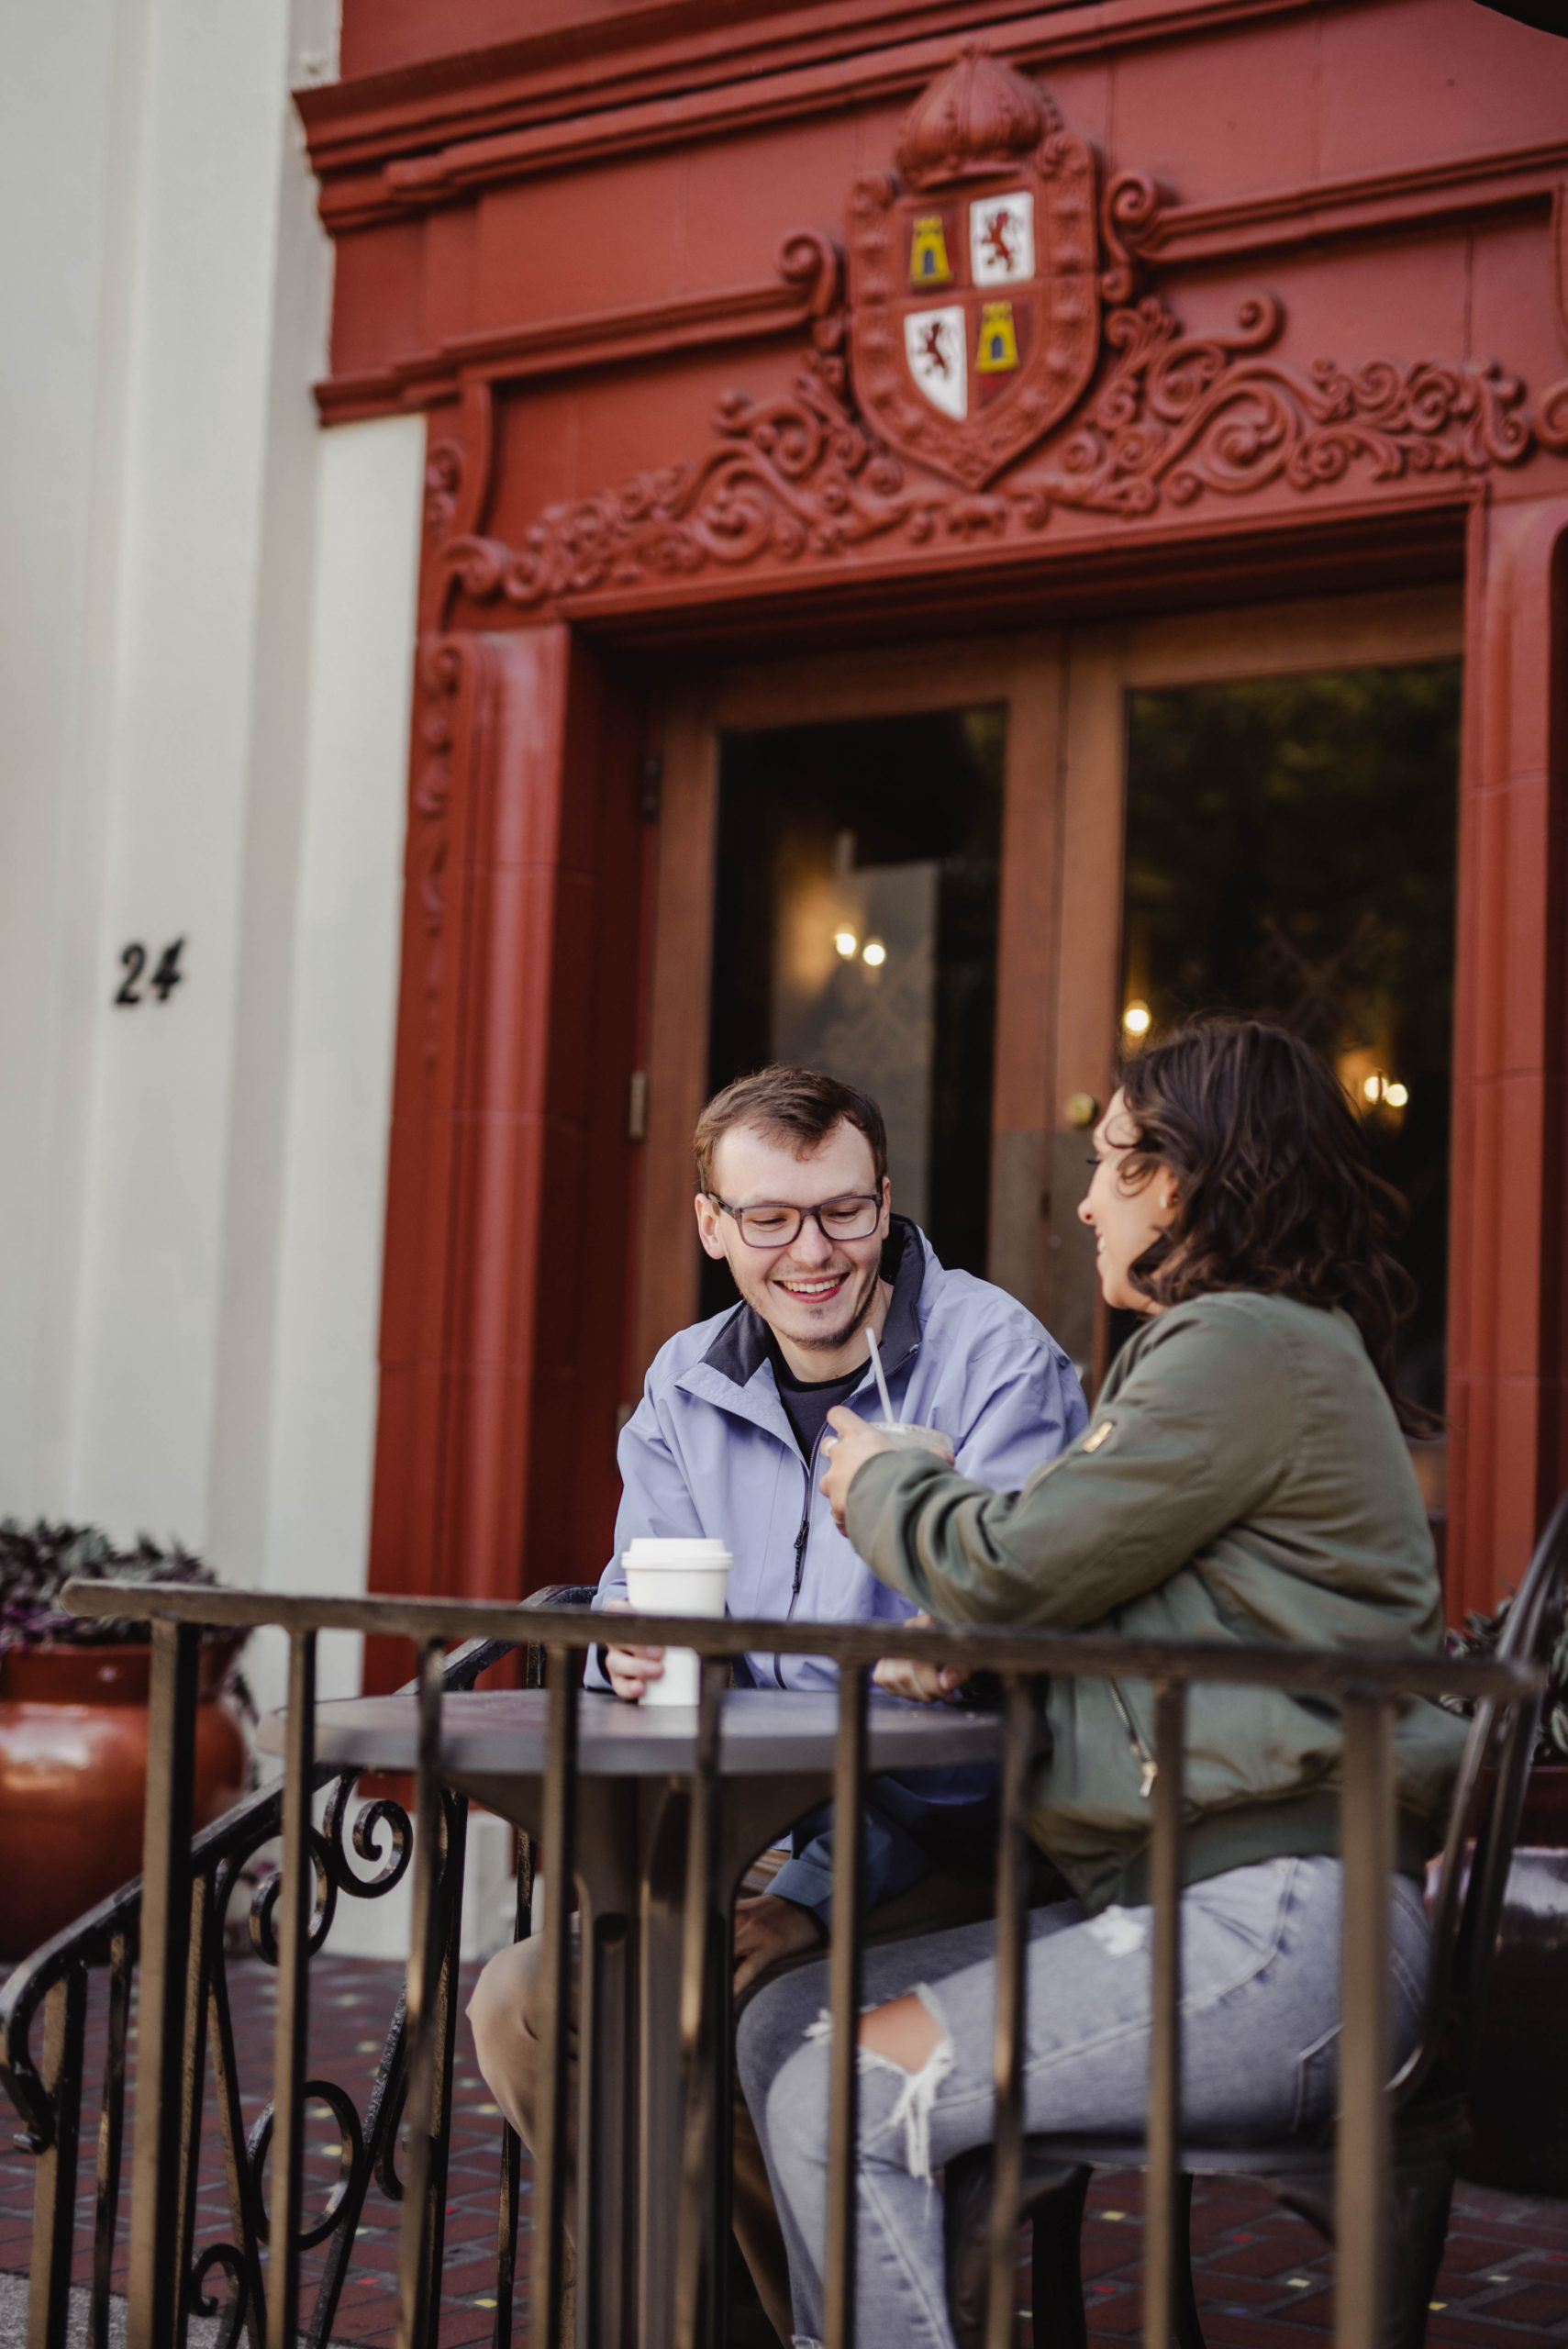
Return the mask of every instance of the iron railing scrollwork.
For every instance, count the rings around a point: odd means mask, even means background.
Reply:
[[[188,2315],[219,2319],[214,2349],[264,2349],[269,2334],[264,2248],[277,2261],[263,2177],[274,2138],[275,2096],[247,2121],[237,2064],[226,1925],[253,1860],[283,1831],[286,1778],[254,1792],[189,1842],[188,1920],[178,2014],[180,2101],[173,2127],[173,2200],[183,2288],[172,2323],[181,2333]],[[98,2093],[86,2349],[108,2349],[113,2262],[122,2202],[128,2044],[144,1901],[139,1876],[22,1962],[0,1990],[0,2077],[25,2126],[18,2142],[38,2160],[28,2349],[64,2349],[80,2169],[90,2116],[86,2054],[89,1979],[105,1970],[105,2065]],[[339,2130],[339,2167],[323,2209],[295,2215],[293,2256],[326,2246],[326,2258],[302,2332],[309,2349],[328,2342],[371,2189],[396,2206],[406,2196],[395,2151],[408,2088],[406,1992],[398,1995],[364,2109],[341,2083],[300,2075],[298,2106],[325,2105]],[[324,1787],[320,1823],[306,1826],[313,1898],[304,1929],[306,1959],[327,1944],[342,1901],[383,1899],[403,1882],[414,1860],[414,1827],[403,1807],[384,1793],[355,1804],[360,1771],[322,1765],[307,1772],[306,1814]],[[466,1800],[443,1788],[436,1800],[431,1911],[437,1920],[436,2003],[442,2051],[425,2176],[439,2270],[467,1818]],[[228,2239],[197,2243],[195,2225],[204,2116],[210,2084],[230,2209]],[[519,2146],[507,2129],[501,2153],[496,2341],[509,2340],[518,2206]],[[253,1957],[275,1970],[283,1955],[278,1912],[287,1871],[271,1871],[254,1886],[246,1920]],[[442,1688],[464,1691],[517,1642],[472,1642],[446,1659]],[[532,1852],[520,1836],[516,1936],[528,1934]],[[529,1651],[528,1675],[537,1684],[540,1660]],[[302,2066],[306,2011],[295,2019]]]

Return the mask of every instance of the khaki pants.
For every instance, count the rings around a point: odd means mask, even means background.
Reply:
[[[498,2105],[525,2144],[532,2147],[543,2052],[540,2008],[543,1941],[524,1941],[501,1952],[483,1969],[468,2008],[479,2067]],[[790,2287],[784,2247],[755,2129],[737,2080],[734,2096],[732,2211],[733,2227],[770,2321],[785,2345],[792,2340]],[[984,1876],[932,1875],[867,1918],[866,1942],[892,1942],[944,1926],[972,1922],[993,1912],[993,1882],[988,1871]],[[747,1876],[742,1889],[746,1896],[764,1891],[784,1855],[769,1853]],[[569,2165],[574,2166],[576,2031],[574,1987],[569,2100]],[[749,1987],[740,2003],[774,1976],[822,1954],[813,1951],[764,1970]],[[568,2298],[563,2309],[562,2343],[573,2340],[571,2286],[573,2267],[569,2243],[567,2257]],[[567,2232],[573,2229],[573,2187],[568,2183]]]

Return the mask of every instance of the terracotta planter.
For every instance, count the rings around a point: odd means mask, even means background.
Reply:
[[[12,1648],[0,1658],[0,1960],[23,1957],[141,1870],[150,1652],[145,1644]],[[246,1751],[239,1726],[217,1698],[229,1653],[205,1648],[195,1750],[195,1820],[205,1826],[238,1799],[245,1786]]]
[[[1472,2100],[1474,2143],[1461,2165],[1463,2176],[1512,2193],[1568,2196],[1568,1765],[1537,1765],[1532,1771],[1507,1893]]]

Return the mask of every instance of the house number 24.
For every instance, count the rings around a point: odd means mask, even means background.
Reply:
[[[116,1007],[135,1007],[146,999],[140,985],[150,959],[148,948],[135,941],[123,947],[119,959],[127,974],[112,1001]],[[165,947],[147,984],[161,1004],[166,1002],[173,989],[185,976],[179,964],[185,940],[183,935]]]

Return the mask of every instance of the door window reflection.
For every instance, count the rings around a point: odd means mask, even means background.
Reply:
[[[1006,709],[987,707],[725,734],[721,739],[714,973],[710,1019],[710,1091],[773,1060],[810,1065],[862,1086],[878,1099],[887,1122],[895,1208],[923,1224],[943,1261],[983,1274],[985,1264],[998,876]],[[733,1295],[726,1268],[704,1259],[704,1310],[717,1311]]]
[[[1329,1055],[1362,1116],[1375,1169],[1405,1195],[1412,1212],[1400,1252],[1419,1289],[1419,1308],[1404,1332],[1397,1365],[1404,1391],[1436,1412],[1443,1408],[1461,664],[1451,662],[1242,681],[1132,694],[1129,702],[1122,1044],[1129,1049],[1196,1011],[1215,1008],[1279,1019]]]

